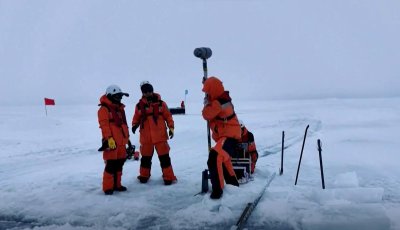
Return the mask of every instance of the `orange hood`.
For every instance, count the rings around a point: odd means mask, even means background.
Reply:
[[[217,77],[211,76],[213,77],[206,78],[208,79],[204,82],[202,91],[206,93],[211,98],[209,99],[213,100],[217,98],[223,94],[225,90],[221,80],[220,81]]]
[[[119,105],[113,103],[108,99],[106,95],[102,95],[104,96],[101,96],[100,100],[100,104],[99,105],[105,104],[107,106],[111,108],[115,108],[120,107],[124,108],[126,106],[122,103]]]

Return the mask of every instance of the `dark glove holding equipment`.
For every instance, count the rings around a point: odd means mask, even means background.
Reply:
[[[203,101],[203,103],[205,106],[209,104],[208,99],[206,96]]]
[[[138,127],[138,125],[134,125],[132,128],[132,133],[135,134],[136,130]]]
[[[169,138],[172,139],[174,135],[174,128],[170,128],[169,131]]]
[[[130,141],[128,143],[128,147],[126,149],[127,157],[125,158],[130,159],[131,159],[135,151],[135,145],[132,145]]]

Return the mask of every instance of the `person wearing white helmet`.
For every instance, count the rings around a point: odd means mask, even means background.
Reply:
[[[122,192],[127,190],[127,188],[121,184],[121,180],[123,167],[126,157],[126,146],[129,140],[129,129],[127,123],[124,109],[125,105],[120,102],[123,96],[129,96],[129,94],[122,92],[120,87],[116,85],[110,85],[106,90],[105,94],[101,96],[98,113],[98,120],[102,135],[103,145],[98,151],[103,151],[103,158],[105,162],[105,168],[103,174],[103,183],[102,187],[105,194],[108,195],[112,195],[114,191],[118,191]]]
[[[245,153],[247,155],[251,158],[251,174],[253,174],[255,169],[256,163],[258,159],[258,153],[256,147],[254,136],[246,127],[243,121],[239,119],[239,123],[242,131],[241,134],[241,138],[239,141],[239,145],[243,147],[244,147]]]
[[[140,174],[137,178],[142,183],[147,183],[151,175],[151,170],[152,158],[154,153],[154,149],[156,149],[159,159],[162,171],[164,183],[166,185],[170,185],[177,180],[172,167],[169,153],[170,149],[167,140],[173,138],[174,134],[174,121],[166,103],[161,100],[161,96],[157,93],[155,93],[152,85],[147,81],[143,81],[140,86],[142,93],[142,97],[136,105],[134,115],[132,119],[132,131],[134,134],[139,127],[140,137],[140,147],[142,158],[141,157]],[[167,134],[167,128],[169,129]]]

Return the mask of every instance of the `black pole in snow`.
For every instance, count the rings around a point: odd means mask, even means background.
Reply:
[[[212,150],[211,149],[211,138],[210,127],[210,123],[207,119],[207,133],[208,147],[208,151]],[[207,61],[204,57],[202,60],[203,60],[203,70],[204,74],[203,79],[203,83],[207,78],[208,76]],[[207,93],[205,96],[207,97]]]
[[[295,185],[297,185],[298,176],[301,162],[304,148],[306,138],[308,127],[309,129],[309,125],[307,125],[305,132],[302,146],[301,153],[298,165],[297,173],[296,176]]]
[[[204,83],[205,80],[207,80],[208,74],[207,63],[207,59],[211,57],[212,55],[212,51],[210,48],[206,47],[199,47],[201,48],[196,48],[194,51],[194,56],[198,57],[198,58],[202,59],[203,67],[203,73],[204,73],[202,82]],[[207,129],[208,147],[208,151],[212,150],[211,149],[211,142],[210,125],[208,119],[207,122]],[[205,97],[207,97],[207,94],[205,94]]]
[[[202,184],[201,193],[207,193],[209,189],[208,179],[209,179],[208,171],[206,168],[202,173]]]
[[[322,153],[321,142],[319,138],[317,142],[318,144],[319,158],[320,164],[321,176],[322,184],[322,188],[325,189],[324,175],[323,166],[322,160],[322,156],[321,151]]]
[[[280,175],[284,174],[283,173],[283,166],[284,150],[284,141],[285,133],[286,132],[282,131],[282,143],[281,158],[281,162]]]

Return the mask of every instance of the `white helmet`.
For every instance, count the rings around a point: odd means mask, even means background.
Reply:
[[[150,82],[146,80],[145,80],[140,83],[140,87],[141,87],[146,84],[150,84]]]
[[[122,92],[121,88],[119,86],[115,85],[109,85],[111,86],[107,87],[106,91],[106,95],[114,95],[120,93],[125,96],[129,97],[129,94],[127,93]]]

